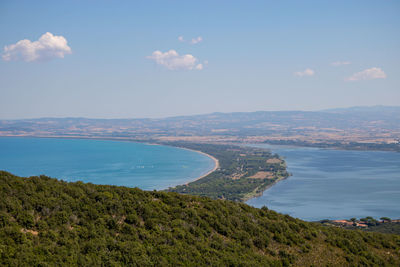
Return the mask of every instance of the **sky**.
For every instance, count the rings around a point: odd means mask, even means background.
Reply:
[[[323,1],[128,1],[61,1],[15,1],[1,0],[0,8],[0,119],[14,119],[48,117],[133,118],[151,118],[219,112],[238,112],[269,110],[317,110],[342,107],[373,105],[400,106],[400,0]]]

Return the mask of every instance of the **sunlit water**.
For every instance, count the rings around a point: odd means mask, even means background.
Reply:
[[[247,203],[256,207],[266,206],[273,210],[306,220],[334,219],[371,216],[378,218],[385,216],[393,218],[400,218],[400,153],[393,152],[363,151],[328,150],[312,148],[263,145],[255,145],[259,147],[266,147],[285,158],[289,172],[293,174],[288,179],[281,181],[264,192],[261,197],[251,199]]]
[[[0,170],[5,170],[20,176],[30,176],[43,174],[67,181],[81,181],[99,184],[121,185],[131,187],[138,187],[145,190],[163,189],[190,181],[206,173],[214,167],[214,162],[210,158],[195,152],[168,146],[152,145],[130,142],[75,139],[27,138],[0,137]]]

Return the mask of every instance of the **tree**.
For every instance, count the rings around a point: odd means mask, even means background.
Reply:
[[[383,223],[387,222],[391,222],[392,220],[388,217],[381,217],[380,220],[382,220]]]

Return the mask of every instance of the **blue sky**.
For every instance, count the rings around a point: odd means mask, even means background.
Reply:
[[[364,105],[400,105],[400,1],[376,1],[150,1],[5,1],[0,1],[0,119],[48,117],[136,118],[141,117],[160,117],[218,112],[270,110],[309,110]]]

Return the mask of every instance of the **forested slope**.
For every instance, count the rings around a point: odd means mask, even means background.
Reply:
[[[186,265],[203,266],[283,266],[287,265],[302,266],[358,266],[400,266],[400,236],[346,230],[330,227],[325,227],[279,214],[266,208],[256,209],[242,203],[164,192],[148,192],[134,188],[63,182],[43,176],[39,177],[21,178],[5,172],[0,172],[0,265],[25,266],[83,265],[90,266],[102,265],[111,266],[129,265],[152,266],[182,266]]]

